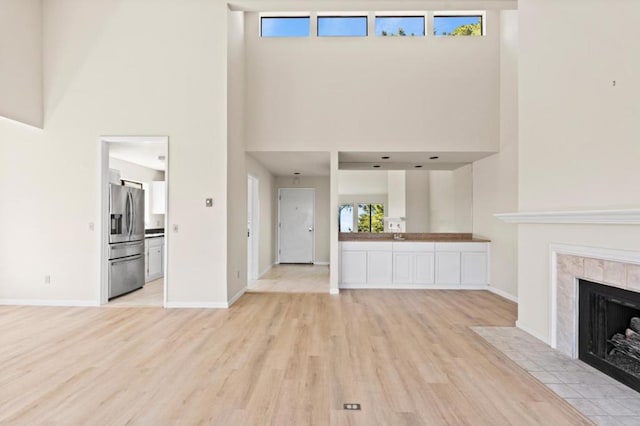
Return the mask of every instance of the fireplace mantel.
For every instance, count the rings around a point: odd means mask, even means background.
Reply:
[[[504,213],[494,214],[495,217],[507,223],[522,224],[591,224],[614,225],[631,225],[640,224],[640,209],[619,209],[617,210],[591,210],[569,211],[518,212],[514,213]]]

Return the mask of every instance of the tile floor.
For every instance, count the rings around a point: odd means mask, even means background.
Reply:
[[[559,352],[518,328],[512,327],[472,327],[472,329],[509,358],[588,417],[598,425],[640,425],[640,393],[622,384],[579,360],[574,360]]]

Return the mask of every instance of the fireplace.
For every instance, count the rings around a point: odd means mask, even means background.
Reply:
[[[580,359],[608,375],[640,392],[640,293],[634,292],[581,279],[579,279],[579,303],[578,354]]]

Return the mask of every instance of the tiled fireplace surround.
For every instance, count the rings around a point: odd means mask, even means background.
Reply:
[[[551,325],[551,346],[573,359],[578,357],[578,279],[584,279],[606,285],[636,292],[640,292],[640,253],[627,251],[607,250],[573,246],[551,246],[552,282]]]

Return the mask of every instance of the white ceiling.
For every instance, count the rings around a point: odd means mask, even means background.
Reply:
[[[416,166],[421,166],[419,170],[453,170],[493,154],[495,153],[488,152],[449,152],[445,153],[439,152],[341,152],[339,155],[339,168],[342,170],[416,170]],[[389,159],[382,159],[383,156],[389,156]],[[434,156],[440,157],[437,159],[429,159]],[[373,165],[379,165],[379,168],[374,168]]]
[[[162,171],[166,171],[166,160],[162,161],[157,158],[160,156],[167,156],[167,146],[163,143],[139,142],[131,143],[109,142],[109,156],[118,159],[156,170]]]
[[[292,176],[296,172],[301,173],[301,176],[330,176],[330,157],[328,152],[261,152],[255,151],[247,153],[260,163],[275,176]]]

